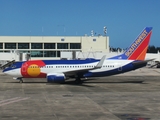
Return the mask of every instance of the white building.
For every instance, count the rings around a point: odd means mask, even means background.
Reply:
[[[120,52],[116,53],[109,52],[109,37],[107,36],[0,36],[0,55],[1,55],[0,59],[1,63],[0,64],[3,64],[3,62],[15,60],[17,61],[22,60],[26,60],[26,53],[30,53],[31,57],[32,60],[37,59],[62,59],[60,58],[71,59],[75,58],[78,59],[93,58],[100,59],[105,54],[107,58],[120,54]],[[158,52],[157,54],[153,54],[147,53],[146,58],[146,59],[150,59],[155,58],[154,62],[155,61],[160,61],[160,53]],[[19,54],[17,53],[23,53],[25,54]],[[10,52],[12,51],[17,51],[15,52]],[[5,53],[10,53],[8,54]]]
[[[16,50],[20,52],[30,53],[31,57],[31,59],[60,59],[60,55],[62,51],[68,51],[66,52],[72,51],[91,52],[89,51],[99,52],[103,52],[108,53],[109,51],[109,37],[107,36],[0,36],[0,52],[10,52],[10,50]]]

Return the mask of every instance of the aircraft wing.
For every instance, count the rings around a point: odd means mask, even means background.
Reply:
[[[79,73],[85,73],[89,71],[90,70],[98,69],[101,68],[105,60],[106,56],[105,54],[97,64],[96,66],[92,68],[80,69],[70,71],[62,72],[66,75],[64,76],[73,76]]]

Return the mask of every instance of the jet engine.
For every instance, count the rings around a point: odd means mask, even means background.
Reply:
[[[65,82],[66,77],[65,76],[63,73],[50,73],[48,74],[47,75],[47,81],[50,82],[60,83]]]

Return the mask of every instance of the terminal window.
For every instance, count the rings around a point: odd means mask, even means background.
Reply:
[[[55,49],[55,43],[44,43],[44,49]]]
[[[21,50],[18,52],[23,53],[30,53],[30,51],[26,50]]]
[[[93,41],[96,41],[96,39],[93,39]]]
[[[57,49],[68,49],[68,43],[57,43]]]
[[[18,43],[18,49],[29,49],[29,43]]]
[[[31,51],[31,57],[43,57],[43,51]]]
[[[8,50],[4,51],[6,53],[10,53],[10,51],[6,51]]]
[[[66,39],[62,38],[61,37],[61,41],[64,41]]]
[[[5,49],[16,49],[16,43],[5,43]]]
[[[31,43],[31,49],[43,49],[42,44],[43,43]]]
[[[3,49],[3,43],[0,43],[0,49]]]
[[[56,51],[44,51],[44,57],[56,57]]]
[[[60,57],[60,51],[57,51],[57,57]]]
[[[70,49],[81,49],[81,43],[70,43]]]

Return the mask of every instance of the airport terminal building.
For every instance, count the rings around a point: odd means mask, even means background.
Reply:
[[[30,53],[32,59],[60,59],[61,53],[62,52],[70,52],[74,51],[87,52],[93,51],[94,52],[104,52],[108,53],[109,51],[109,37],[107,36],[0,36],[0,52],[9,52],[12,50],[16,50],[23,53]]]

